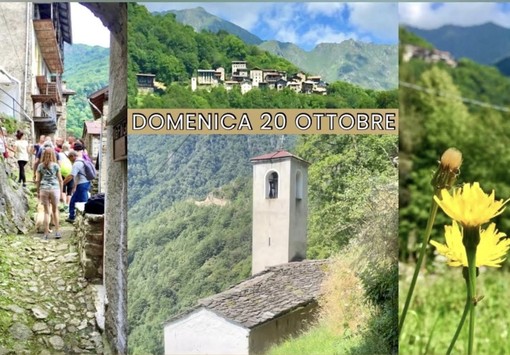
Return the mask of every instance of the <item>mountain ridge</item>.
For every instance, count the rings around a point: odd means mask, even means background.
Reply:
[[[438,49],[450,52],[458,59],[463,57],[471,59],[481,64],[492,65],[510,56],[510,41],[506,40],[510,37],[510,29],[498,25],[492,22],[479,25],[469,26],[445,25],[437,29],[427,30],[418,28],[411,26],[405,26],[409,31],[424,39]]]
[[[398,45],[383,45],[361,42],[349,39],[339,43],[319,43],[310,51],[305,50],[293,43],[274,40],[265,41],[234,24],[209,13],[202,8],[183,10],[173,10],[165,12],[175,14],[177,21],[192,27],[198,32],[204,30],[212,32],[223,30],[235,35],[242,39],[246,44],[255,44],[261,49],[286,59],[304,71],[316,75],[321,75],[326,82],[341,81],[346,81],[366,88],[380,90],[395,89],[398,85]]]
[[[223,30],[235,35],[242,39],[245,43],[257,45],[263,42],[263,40],[243,28],[212,14],[208,13],[205,9],[200,6],[192,9],[176,10],[171,10],[163,12],[159,12],[159,14],[172,13],[176,15],[176,20],[184,24],[189,25],[195,29],[198,33],[202,30],[206,30],[215,33]]]

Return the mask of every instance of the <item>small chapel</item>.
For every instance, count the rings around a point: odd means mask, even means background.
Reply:
[[[328,262],[324,260],[306,260],[308,207],[307,185],[308,181],[308,162],[284,150],[274,152],[251,158],[253,169],[252,277],[222,292],[200,300],[195,307],[167,321],[164,325],[164,347],[166,355],[188,354],[247,355],[262,354],[272,346],[306,329],[316,319],[318,308],[317,298],[320,294],[322,281],[326,272]]]

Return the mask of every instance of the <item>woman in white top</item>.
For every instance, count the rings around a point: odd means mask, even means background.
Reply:
[[[28,145],[28,141],[23,138],[24,134],[22,131],[18,130],[16,134],[17,139],[14,145],[14,149],[16,156],[19,168],[19,177],[18,182],[22,183],[24,188],[26,185],[25,166],[29,160]]]

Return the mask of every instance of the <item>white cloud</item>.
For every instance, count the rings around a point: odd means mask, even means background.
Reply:
[[[340,32],[328,26],[321,25],[314,27],[307,32],[301,37],[302,41],[315,46],[320,43],[339,43],[349,39],[360,40],[357,34],[352,32],[348,33],[344,32]]]
[[[317,2],[304,3],[307,14],[313,16],[320,15],[332,17],[337,16],[340,11],[344,8],[345,4],[342,3],[330,2],[323,3]]]
[[[109,48],[110,42],[110,32],[92,12],[83,6],[77,3],[71,3],[71,13],[72,35],[73,43],[85,44],[93,46],[96,45]]]
[[[424,29],[434,29],[448,24],[460,26],[472,26],[492,22],[504,27],[510,28],[510,12],[504,10],[503,4],[497,3],[444,3],[439,5],[430,3],[399,3],[399,14],[401,23]]]
[[[271,3],[267,2],[255,3],[251,2],[205,3],[143,3],[151,12],[158,11],[165,11],[171,9],[178,10],[191,8],[202,7],[208,12],[233,23],[253,33],[266,40],[274,39],[287,42],[291,42],[304,47],[308,47],[323,42],[337,43],[350,38],[369,42],[375,39],[379,41],[396,43],[398,38],[398,9],[396,3],[356,3],[322,2],[293,3],[287,2]],[[350,15],[347,19],[342,16],[346,14]]]
[[[301,39],[298,35],[294,29],[286,28],[280,28],[276,33],[274,39],[279,40],[277,41],[284,42],[297,43],[302,40]]]
[[[362,33],[371,35],[382,40],[398,41],[398,9],[396,3],[360,3],[349,3],[348,6],[350,11],[350,15],[349,19],[351,24],[357,28]]]

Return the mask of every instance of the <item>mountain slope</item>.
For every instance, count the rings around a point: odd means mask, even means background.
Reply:
[[[228,21],[226,21],[205,11],[201,6],[193,9],[175,10],[167,11],[176,15],[176,20],[192,27],[198,32],[204,30],[215,33],[222,30],[235,35],[242,39],[245,43],[257,45],[263,42],[260,38],[246,30]]]
[[[65,59],[65,70],[63,78],[66,82],[67,88],[75,91],[77,95],[71,96],[67,106],[67,131],[75,136],[81,137],[83,125],[83,121],[92,119],[92,113],[87,101],[87,97],[94,92],[108,85],[109,67],[109,49],[98,46],[90,46],[82,44],[75,44],[71,46],[66,44],[64,51]]]
[[[247,44],[258,44],[260,49],[284,58],[307,73],[314,75],[321,75],[325,81],[330,82],[341,80],[367,88],[380,90],[385,89],[393,89],[397,87],[398,65],[398,45],[381,45],[359,42],[352,40],[345,41],[341,43],[328,43],[320,44],[309,52],[303,50],[293,43],[285,43],[273,40],[263,42],[261,39],[238,26],[230,22],[208,13],[202,8],[196,8],[187,10],[169,11],[175,14],[178,22],[192,26],[198,33],[203,30],[215,33],[222,30],[239,37]]]
[[[316,75],[321,75],[325,81],[330,82],[341,80],[367,88],[376,89],[391,89],[397,87],[398,68],[397,63],[398,45],[379,45],[348,40],[341,43],[321,43],[309,52],[304,51],[292,43],[283,43],[276,41],[269,41],[262,43],[259,47],[269,52],[280,56],[288,60],[303,70]]]
[[[504,28],[493,23],[487,23],[485,24],[476,26],[464,27],[449,25],[433,30],[426,30],[415,28],[408,26],[408,30],[423,38],[434,45],[438,49],[451,52],[456,58],[467,57],[481,64],[491,65],[504,58],[510,56],[510,29]]]
[[[510,76],[510,57],[507,57],[497,62],[495,65],[499,70],[501,73],[507,76]]]

